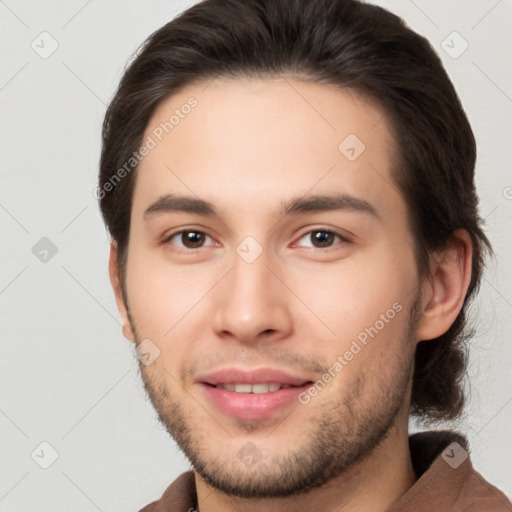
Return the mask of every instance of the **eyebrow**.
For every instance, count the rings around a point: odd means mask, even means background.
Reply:
[[[368,201],[346,194],[337,194],[335,195],[318,195],[293,199],[284,205],[281,212],[282,216],[293,214],[300,214],[312,212],[318,212],[340,210],[359,212],[367,213],[379,219],[379,214],[375,207],[371,205]]]
[[[380,216],[375,207],[365,200],[346,194],[338,194],[336,195],[320,195],[305,197],[293,198],[282,206],[280,214],[283,217],[287,215],[298,215],[306,213],[341,210],[366,213],[380,220]],[[144,221],[156,215],[171,212],[184,212],[210,216],[219,216],[213,204],[205,200],[188,196],[180,196],[168,194],[159,198],[146,209],[143,215]]]
[[[148,219],[158,214],[170,212],[185,212],[213,216],[217,215],[215,208],[212,204],[207,201],[197,198],[185,196],[178,196],[170,194],[166,194],[158,199],[145,210],[143,216],[144,220]]]

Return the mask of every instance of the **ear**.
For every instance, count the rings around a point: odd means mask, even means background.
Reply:
[[[110,246],[109,269],[109,274],[110,280],[114,293],[119,313],[122,320],[122,331],[124,336],[131,341],[135,341],[135,337],[129,319],[127,305],[125,304],[122,292],[120,274],[118,264],[118,255],[117,244],[114,240]]]
[[[433,256],[431,267],[431,276],[423,284],[423,309],[416,332],[416,341],[428,340],[436,338],[447,332],[461,310],[471,277],[473,249],[470,237],[466,230],[455,230],[445,249]]]

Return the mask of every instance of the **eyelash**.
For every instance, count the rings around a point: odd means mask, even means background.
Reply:
[[[335,231],[329,229],[317,228],[304,232],[298,240],[302,239],[308,235],[315,233],[324,233],[336,237],[343,243],[349,243],[350,241],[346,237]],[[212,240],[214,239],[201,230],[187,229],[173,233],[164,239],[162,243],[164,245],[172,245],[171,240],[177,236],[181,236],[185,233],[194,233],[204,235]],[[176,250],[188,253],[194,253],[194,252],[205,248],[205,246],[194,248],[179,248]],[[336,243],[332,243],[334,244],[327,247],[308,247],[316,251],[326,251],[333,248]]]

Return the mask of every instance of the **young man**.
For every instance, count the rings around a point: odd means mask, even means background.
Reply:
[[[352,0],[208,0],[195,5],[152,35],[125,74],[105,118],[99,188],[100,208],[112,237],[110,274],[126,337],[136,344],[144,385],[161,421],[193,466],[168,487],[161,499],[145,507],[143,511],[387,511],[512,511],[509,500],[471,467],[466,438],[452,431],[434,431],[408,436],[410,414],[427,422],[458,418],[465,402],[460,382],[465,370],[465,310],[479,283],[488,242],[481,229],[474,184],[475,140],[453,87],[431,46],[386,10]]]

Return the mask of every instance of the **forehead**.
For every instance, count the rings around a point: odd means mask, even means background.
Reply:
[[[164,193],[178,193],[201,196],[213,203],[223,201],[227,208],[226,195],[236,196],[239,206],[249,205],[252,199],[281,200],[284,195],[295,196],[313,191],[319,193],[333,190],[356,195],[366,194],[364,198],[386,207],[400,199],[392,178],[394,143],[384,110],[374,102],[348,89],[280,77],[267,79],[225,78],[191,85],[161,102],[148,123],[143,139],[153,147],[139,163],[133,208],[140,209]]]

